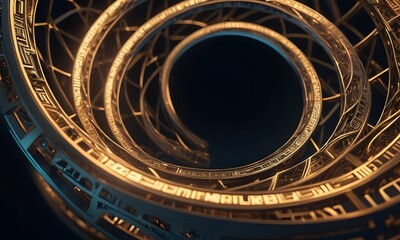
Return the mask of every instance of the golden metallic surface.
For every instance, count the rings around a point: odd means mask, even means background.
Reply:
[[[250,166],[244,166],[240,168],[233,169],[221,170],[219,174],[226,175],[233,171],[242,173],[239,175],[255,174],[260,165],[265,167],[259,171],[267,170],[293,157],[296,152],[303,148],[306,141],[310,138],[311,134],[315,129],[321,114],[322,97],[321,89],[317,74],[308,60],[296,46],[279,34],[271,30],[266,29],[254,24],[238,22],[228,22],[207,26],[194,33],[186,38],[171,51],[162,70],[160,77],[161,85],[161,93],[163,96],[163,102],[166,106],[166,110],[169,115],[172,122],[176,124],[182,133],[188,131],[178,119],[172,103],[168,86],[168,80],[170,72],[177,54],[181,54],[182,49],[189,48],[189,44],[196,44],[199,39],[204,38],[221,35],[241,35],[261,41],[278,49],[277,51],[282,52],[282,55],[290,61],[296,71],[300,76],[305,94],[305,107],[302,118],[296,130],[291,137],[281,148],[277,150],[270,156],[256,162]],[[116,123],[122,122],[120,110],[114,106],[119,106],[119,93],[113,89],[120,89],[122,82],[122,78],[125,74],[120,72],[127,67],[123,64],[129,62],[130,56],[136,56],[135,49],[137,36],[133,35],[126,43],[117,56],[112,66],[106,83],[105,94],[105,111],[111,130],[121,144],[135,156],[138,156],[137,151],[140,150],[129,135],[124,125],[120,126]],[[199,174],[201,176],[202,172],[180,166],[175,166],[186,172],[192,171],[192,175]],[[171,148],[165,147],[165,151]],[[122,76],[118,78],[115,76]]]
[[[400,4],[394,0],[368,1],[362,0],[343,3],[339,1],[239,0],[191,0],[181,1],[123,0],[95,2],[90,0],[68,1],[12,0],[1,2],[0,110],[21,149],[40,175],[38,182],[49,202],[87,236],[111,239],[232,239],[351,238],[370,236],[389,239],[399,237],[400,167],[400,114],[399,110],[400,50]],[[169,87],[172,68],[183,54],[198,43],[214,37],[236,35],[260,41],[279,52],[296,73],[303,89],[303,108],[299,125],[290,138],[270,155],[240,167],[212,169],[207,167],[214,160],[208,152],[208,143],[186,127],[175,108]],[[149,89],[154,84],[158,90],[156,105],[149,98]]]

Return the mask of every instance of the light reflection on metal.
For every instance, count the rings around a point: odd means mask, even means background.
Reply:
[[[356,237],[371,233],[386,238],[399,236],[399,213],[391,210],[399,208],[400,190],[399,92],[400,4],[395,0],[369,1],[361,0],[344,4],[339,1],[239,0],[217,0],[155,1],[151,0],[79,1],[10,0],[1,2],[2,52],[0,70],[0,109],[21,148],[43,179],[38,181],[49,201],[71,220],[89,236],[101,238],[176,239],[253,239],[303,237]],[[211,37],[237,34],[259,40],[276,49],[296,71],[303,86],[305,104],[300,124],[291,138],[271,155],[247,165],[226,169],[207,169],[211,159],[207,151],[208,143],[193,133],[181,122],[170,97],[169,80],[170,72],[179,56],[198,42]],[[151,84],[157,84],[160,90],[157,103],[149,102],[147,90]],[[374,92],[387,99],[382,107],[374,103]],[[362,30],[355,19],[366,23]],[[339,223],[342,232],[334,231]],[[372,112],[380,117],[373,121]],[[127,125],[135,122],[134,130]],[[336,126],[330,132],[327,126]]]

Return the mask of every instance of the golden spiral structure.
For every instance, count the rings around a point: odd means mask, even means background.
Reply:
[[[52,207],[83,237],[91,239],[218,239],[361,238],[398,239],[400,234],[400,3],[396,0],[319,1],[265,0],[78,0],[10,0],[1,2],[0,110],[15,140],[36,171],[35,178]],[[233,163],[228,155],[222,164],[209,152],[213,145],[193,129],[182,112],[176,96],[185,95],[186,90],[176,91],[177,72],[184,72],[181,61],[196,47],[219,38],[247,39],[274,52],[262,58],[282,58],[293,72],[294,79],[262,79],[268,84],[273,81],[294,81],[301,88],[297,124],[286,137],[272,136],[276,143],[271,151],[266,151],[254,161]],[[183,66],[202,68],[208,64],[214,65],[212,52],[206,52],[210,60],[199,66],[189,63]],[[283,96],[271,103],[275,105],[288,100]],[[239,89],[245,88],[250,82],[244,78]],[[237,107],[238,116],[247,110]],[[278,124],[271,128],[286,129]],[[194,79],[183,79],[190,83]]]

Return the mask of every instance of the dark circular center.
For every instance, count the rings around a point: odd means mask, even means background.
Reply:
[[[291,67],[281,55],[269,46],[261,42],[250,38],[238,36],[219,36],[202,41],[185,52],[178,60],[171,71],[170,84],[171,97],[178,115],[184,124],[195,134],[209,143],[209,151],[211,158],[211,168],[227,168],[245,165],[256,161],[271,154],[286,142],[291,136],[297,127],[300,120],[303,108],[303,92],[299,79]]]

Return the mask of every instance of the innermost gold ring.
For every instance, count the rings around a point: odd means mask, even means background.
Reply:
[[[172,122],[181,135],[188,139],[192,139],[196,137],[186,128],[177,115],[170,97],[169,86],[169,75],[174,64],[184,52],[192,46],[199,42],[212,37],[227,35],[245,36],[262,42],[273,48],[283,56],[296,72],[300,79],[304,92],[304,106],[303,113],[298,126],[294,133],[287,142],[272,154],[262,159],[248,165],[237,168],[246,172],[246,168],[254,170],[255,163],[258,167],[259,171],[264,171],[272,168],[285,161],[291,159],[293,155],[301,149],[310,137],[317,125],[321,114],[322,100],[321,88],[317,74],[305,55],[295,45],[282,35],[265,27],[254,24],[242,22],[224,22],[205,27],[190,35],[176,46],[169,55],[166,61],[161,74],[161,89],[163,101],[166,107],[167,113]],[[119,94],[122,74],[110,74],[114,71],[111,71],[108,77],[106,86],[105,97],[106,114],[108,122],[114,135],[123,147],[129,151],[132,155],[137,157],[146,153],[139,148],[126,129],[120,115],[119,108]],[[131,51],[130,46],[136,47],[135,38],[131,38],[118,53],[117,59],[125,59],[127,54]],[[125,68],[121,62],[117,61],[113,65],[112,70],[119,71]],[[154,158],[154,162],[161,162],[163,161]],[[185,169],[188,171],[198,171],[195,169]],[[186,168],[179,165],[180,169]]]
[[[285,58],[296,72],[301,81],[302,86],[304,93],[304,107],[302,116],[298,126],[294,133],[286,143],[272,154],[262,159],[258,162],[262,161],[262,165],[268,168],[272,167],[288,159],[301,148],[303,147],[317,126],[321,113],[322,102],[320,82],[316,73],[311,64],[302,52],[292,43],[282,35],[272,30],[259,25],[245,22],[222,22],[202,28],[189,36],[182,41],[171,51],[166,60],[160,75],[160,84],[163,103],[170,120],[180,135],[184,137],[188,140],[197,140],[195,135],[186,127],[179,117],[175,109],[170,93],[170,75],[173,67],[180,57],[189,49],[200,42],[214,37],[223,36],[239,36],[251,38],[267,45],[276,50],[281,56]]]

